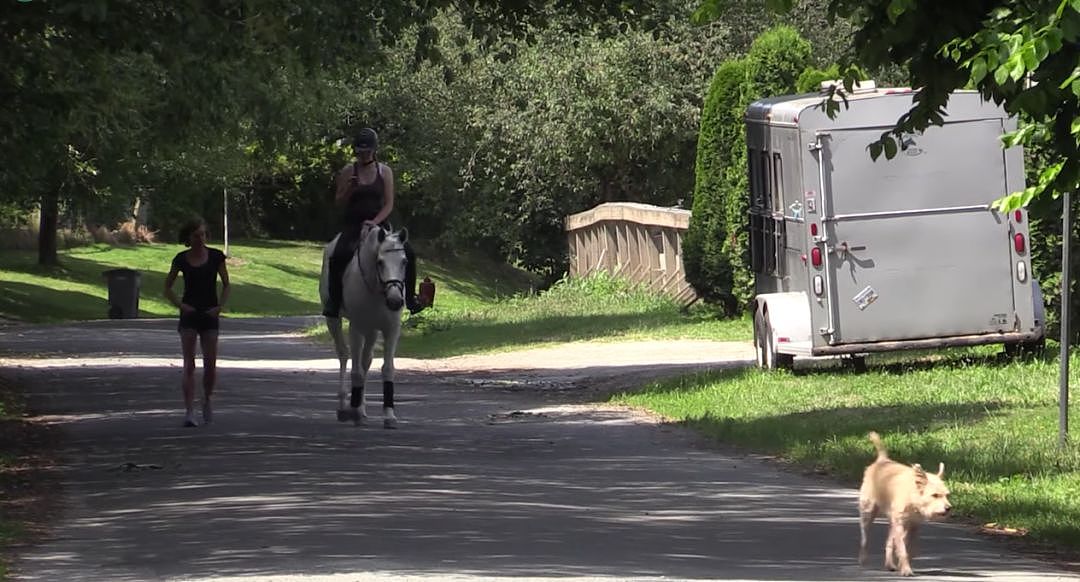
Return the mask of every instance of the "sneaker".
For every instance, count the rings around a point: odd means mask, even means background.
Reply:
[[[183,425],[185,428],[196,427],[198,426],[194,416],[194,413],[189,411],[186,415]]]
[[[204,399],[202,407],[202,415],[204,424],[210,424],[212,421],[212,415],[213,417],[211,401],[208,399]]]

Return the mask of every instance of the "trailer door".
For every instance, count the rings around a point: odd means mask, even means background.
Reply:
[[[829,241],[819,244],[825,252],[833,330],[831,343],[854,343],[978,334],[1011,329],[1015,318],[1008,222],[987,207],[990,202],[1006,193],[1004,152],[998,139],[1003,130],[1000,119],[953,122],[906,138],[900,152],[891,160],[872,161],[866,147],[889,128],[865,128],[833,131],[818,138],[823,184],[823,223]]]

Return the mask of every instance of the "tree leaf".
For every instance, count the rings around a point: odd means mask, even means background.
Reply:
[[[994,73],[994,79],[997,85],[1004,85],[1009,78],[1009,73],[1011,65],[1008,61],[997,68]]]
[[[1011,70],[1009,73],[1009,77],[1014,81],[1019,81],[1024,75],[1027,69],[1022,57],[1014,59]]]
[[[883,140],[883,145],[885,154],[887,159],[891,159],[894,158],[898,151],[898,146],[896,142],[892,136],[886,136]]]
[[[895,24],[901,15],[909,9],[912,0],[891,0],[887,8],[887,15],[890,21]]]
[[[872,160],[876,161],[880,156],[882,152],[882,144],[879,140],[875,142],[873,142],[868,146]]]
[[[971,82],[973,86],[977,86],[986,77],[987,71],[987,64],[983,57],[976,57],[972,64],[971,71]]]
[[[1036,50],[1033,45],[1030,44],[1025,46],[1021,54],[1023,63],[1027,70],[1033,70],[1037,68],[1040,59],[1037,58]]]

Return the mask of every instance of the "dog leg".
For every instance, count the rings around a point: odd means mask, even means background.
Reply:
[[[908,525],[905,543],[909,560],[915,558],[918,553],[917,536],[919,529],[919,523],[912,523]]]
[[[893,533],[891,528],[890,529],[886,541],[884,564],[884,569],[891,571],[895,571],[896,568],[894,560],[894,552]]]
[[[894,547],[894,556],[896,560],[895,565],[899,570],[900,576],[912,576],[913,572],[910,565],[910,558],[908,554],[906,543],[907,534],[906,527],[901,523],[894,523],[890,533]]]
[[[860,539],[859,562],[860,566],[865,566],[868,552],[869,530],[877,516],[877,508],[872,501],[864,500],[860,500]]]

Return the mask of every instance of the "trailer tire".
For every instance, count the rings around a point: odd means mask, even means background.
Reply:
[[[782,369],[791,370],[794,366],[794,356],[790,354],[783,354],[777,353],[775,335],[767,312],[758,311],[755,315],[755,347],[759,367],[770,370]]]
[[[762,369],[767,369],[767,363],[765,343],[766,335],[764,329],[764,320],[760,310],[755,310],[754,315],[754,342],[757,366]]]
[[[1033,359],[1042,356],[1045,350],[1045,337],[1041,339],[1029,342],[1017,342],[1004,344],[1004,354],[1011,359]]]

